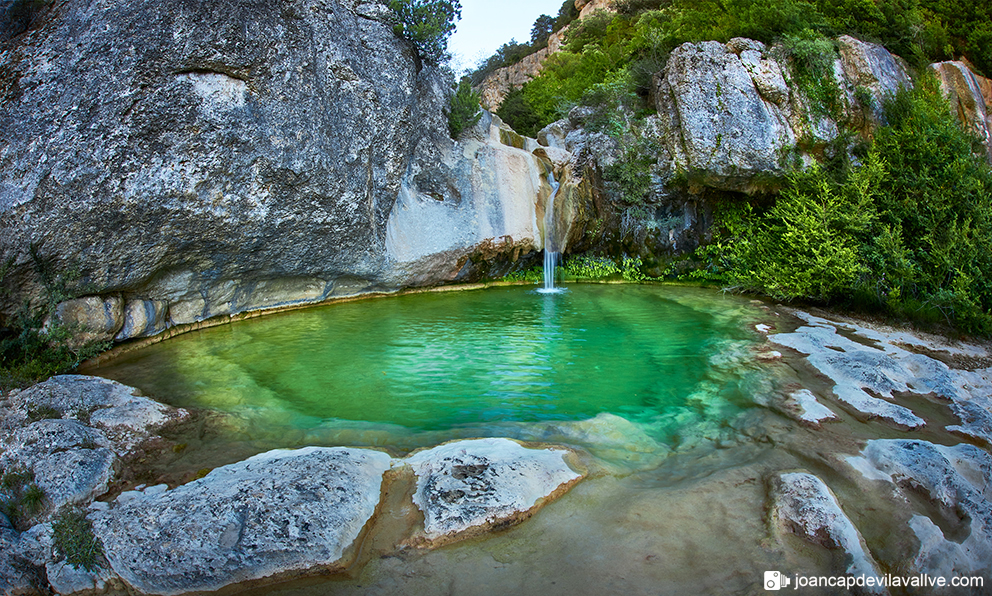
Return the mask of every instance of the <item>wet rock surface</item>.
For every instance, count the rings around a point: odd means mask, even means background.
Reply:
[[[836,498],[824,482],[816,476],[805,472],[791,472],[779,475],[775,482],[775,517],[783,527],[812,542],[844,553],[847,564],[843,572],[856,576],[881,577],[878,568],[861,535],[839,505]],[[863,587],[858,593],[871,594],[888,594],[887,590],[878,586]]]
[[[440,544],[471,531],[479,532],[492,528],[504,527],[529,516],[533,509],[560,494],[583,476],[570,468],[564,459],[569,451],[562,449],[528,449],[511,440],[494,438],[454,442],[416,453],[405,460],[417,476],[417,486],[413,501],[425,516],[423,542],[427,544]]]
[[[986,576],[992,556],[991,458],[983,447],[960,443],[962,436],[980,443],[992,393],[987,348],[797,312],[798,322],[784,322],[787,309],[778,309],[747,330],[768,343],[738,350],[710,366],[808,368],[837,378],[800,377],[778,389],[758,383],[750,389],[783,403],[754,408],[711,437],[707,429],[669,449],[637,423],[609,413],[588,420],[533,424],[522,437],[582,446],[588,453],[525,445],[505,439],[461,440],[396,458],[369,449],[319,448],[270,452],[215,469],[205,477],[171,489],[162,485],[124,492],[111,502],[89,502],[99,490],[79,499],[104,547],[104,556],[91,572],[68,564],[54,552],[52,522],[37,518],[26,532],[0,526],[0,576],[14,589],[176,594],[235,585],[240,589],[351,566],[364,571],[352,578],[337,575],[335,592],[361,594],[475,592],[512,586],[521,593],[618,589],[629,592],[687,589],[686,568],[698,593],[716,594],[757,589],[763,570],[777,569],[787,574]],[[4,453],[78,453],[93,462],[93,452],[126,453],[146,431],[144,423],[173,419],[175,412],[149,405],[125,386],[85,377],[60,377],[7,397],[3,405]],[[927,424],[914,428],[861,413],[832,388],[845,383],[874,399],[909,409]],[[570,495],[509,532],[492,532],[522,520],[568,490]],[[339,490],[345,479],[359,477],[367,490]],[[758,356],[774,345],[782,356],[766,362]],[[364,556],[348,548],[362,534]],[[328,513],[332,501],[351,513]],[[484,541],[461,540],[489,532]],[[941,409],[966,416],[933,415]],[[981,594],[980,589],[945,593]]]
[[[861,455],[884,477],[888,478],[903,494],[922,493],[949,519],[958,520],[967,527],[966,538],[945,537],[944,532],[931,518],[924,515],[914,515],[909,523],[920,542],[920,549],[911,565],[914,571],[939,576],[951,577],[955,575],[987,573],[992,559],[992,488],[988,485],[992,475],[992,457],[986,452],[972,445],[943,446],[920,440],[878,439],[869,441]]]

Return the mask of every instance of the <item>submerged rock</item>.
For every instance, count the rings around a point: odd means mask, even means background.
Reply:
[[[169,491],[154,486],[142,492],[123,493],[109,509],[89,515],[113,570],[135,589],[145,593],[169,595],[193,591],[216,590],[230,584],[313,569],[333,570],[344,566],[346,551],[372,516],[379,501],[383,473],[390,467],[391,459],[387,454],[370,450],[310,447],[297,450],[275,450],[212,471],[205,477]]]
[[[920,440],[875,439],[868,442],[861,455],[878,473],[874,478],[886,478],[902,491],[926,495],[947,518],[965,525],[968,530],[964,539],[945,536],[943,530],[926,514],[915,515],[909,522],[920,543],[920,550],[911,565],[913,571],[938,576],[987,575],[992,557],[992,488],[988,485],[992,474],[992,456],[972,445],[943,446]]]
[[[529,449],[509,439],[492,438],[452,442],[416,453],[402,462],[412,468],[418,479],[413,501],[425,516],[424,533],[413,540],[421,545],[438,545],[469,535],[513,524],[529,517],[536,509],[563,494],[584,475],[570,469],[566,461],[570,451],[563,449]]]
[[[861,535],[839,505],[836,498],[824,482],[814,475],[803,472],[780,473],[774,484],[774,517],[783,526],[813,543],[845,553],[846,561],[846,573],[855,576],[867,575],[881,578],[877,565],[869,552]],[[862,593],[873,594],[888,594],[884,586],[861,587]]]

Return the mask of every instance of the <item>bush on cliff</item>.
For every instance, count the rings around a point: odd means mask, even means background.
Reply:
[[[449,131],[451,138],[457,140],[464,130],[473,126],[481,119],[480,95],[472,90],[471,81],[464,76],[456,86],[450,100],[447,114],[448,118]]]
[[[76,297],[79,293],[73,291],[72,287],[77,276],[72,272],[65,274],[56,273],[51,265],[41,256],[37,247],[32,246],[29,251],[35,268],[45,288],[45,302],[40,305],[25,304],[11,316],[0,316],[0,391],[29,385],[55,375],[71,371],[83,361],[110,347],[103,343],[76,345],[73,341],[74,329],[59,322],[55,315],[58,302]],[[11,269],[12,261],[0,267],[0,292],[10,292],[10,286],[4,282]]]
[[[831,169],[815,167],[790,177],[788,186],[769,209],[759,210],[740,204],[723,209],[715,241],[696,253],[706,265],[693,277],[716,277],[738,288],[764,293],[783,300],[799,299],[884,310],[894,315],[931,322],[942,321],[969,333],[992,334],[992,173],[980,143],[957,123],[932,76],[924,77],[915,90],[903,90],[884,105],[888,125],[879,129],[861,165],[842,164]]]
[[[461,18],[461,5],[459,0],[390,0],[388,6],[395,15],[398,22],[394,25],[394,32],[413,43],[421,59],[434,64],[440,64],[448,59],[447,41],[455,29],[455,22]]]
[[[670,0],[633,0],[618,4],[619,13],[598,12],[570,26],[564,49],[545,61],[542,73],[523,87],[524,98],[539,119],[538,129],[566,115],[588,89],[609,79],[624,68],[632,71],[631,88],[647,101],[651,75],[663,69],[668,54],[682,43],[712,40],[725,42],[734,37],[747,37],[769,44],[781,42],[801,60],[821,54],[827,39],[844,34],[879,43],[919,67],[931,62],[963,55],[969,58],[979,71],[992,76],[992,4],[963,0],[952,5],[945,0]],[[829,93],[819,99],[830,112]],[[825,80],[811,71],[810,82]],[[816,91],[828,92],[825,86]]]

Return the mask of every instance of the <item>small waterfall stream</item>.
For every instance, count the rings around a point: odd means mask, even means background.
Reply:
[[[549,172],[548,177],[552,190],[548,200],[544,218],[544,263],[543,268],[544,286],[537,292],[544,293],[557,293],[564,290],[555,286],[555,273],[559,257],[559,251],[555,241],[554,226],[555,222],[554,215],[554,202],[560,185],[554,178],[553,172]]]

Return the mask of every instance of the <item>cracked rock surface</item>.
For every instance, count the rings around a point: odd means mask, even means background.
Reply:
[[[412,467],[418,479],[413,501],[425,515],[424,536],[427,543],[443,542],[465,532],[507,524],[526,516],[546,499],[561,493],[584,476],[570,469],[565,459],[569,451],[562,449],[528,449],[509,439],[494,438],[452,442],[411,455],[404,463]]]

